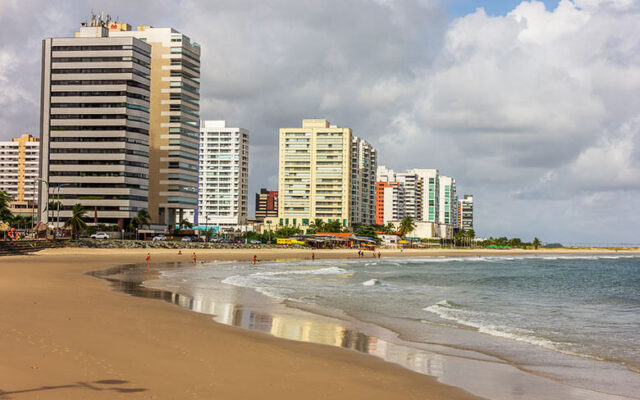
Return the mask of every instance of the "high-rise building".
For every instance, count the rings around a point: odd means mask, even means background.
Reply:
[[[376,204],[376,219],[375,223],[378,225],[384,225],[391,221],[401,221],[405,216],[406,209],[405,204],[405,192],[404,185],[399,182],[385,182],[381,181],[376,184],[377,189]]]
[[[404,215],[412,217],[415,221],[420,221],[424,220],[423,215],[423,208],[424,179],[418,174],[411,172],[407,172],[405,173],[396,173],[396,180],[402,184],[404,191]]]
[[[352,186],[351,223],[353,224],[374,225],[376,218],[376,182],[377,160],[377,152],[367,141],[353,135],[351,156],[352,162],[351,168],[352,172],[351,176]]]
[[[473,206],[474,200],[473,195],[465,194],[463,198],[458,201],[458,222],[457,227],[461,229],[468,230],[473,229]]]
[[[0,190],[8,193],[11,198],[11,202],[10,209],[13,214],[22,215],[29,215],[33,213],[36,206],[37,198],[37,183],[39,163],[39,140],[28,134],[24,134],[17,138],[14,138],[9,141],[0,141]]]
[[[248,192],[249,132],[245,129],[234,127],[228,127],[225,120],[208,120],[200,122],[200,150],[199,173],[198,210],[197,218],[194,217],[194,211],[186,211],[184,217],[199,226],[216,226],[224,228],[233,228],[247,223]]]
[[[316,219],[321,219],[325,222],[339,221],[343,227],[351,226],[352,176],[352,133],[351,129],[332,125],[326,120],[303,120],[301,128],[281,128],[279,134],[279,200],[278,225],[300,227],[304,230]]]
[[[383,165],[379,165],[377,168],[376,173],[376,182],[392,182],[397,181],[396,176],[396,174],[394,170],[390,169]]]
[[[132,31],[130,25],[112,21],[109,25],[109,36],[113,38],[136,37],[151,46],[151,80],[149,158],[149,192],[148,207],[152,222],[172,226],[184,217],[184,210],[195,210],[198,205],[198,174],[200,59],[200,46],[185,35],[171,28],[156,28],[149,26],[139,26],[136,31]]]
[[[421,213],[421,220],[431,222],[439,222],[439,200],[440,196],[439,185],[439,171],[436,169],[413,169],[408,172],[418,175],[423,181],[423,189],[421,205],[422,210]]]
[[[255,217],[257,221],[262,221],[266,218],[277,218],[278,214],[278,191],[270,191],[265,188],[261,188],[259,193],[256,193],[255,200]]]
[[[456,182],[454,178],[440,175],[439,180],[439,218],[438,222],[442,224],[457,226],[457,203],[458,201],[456,191]]]
[[[49,38],[43,40],[42,65],[40,178],[39,214],[41,220],[47,221],[48,201],[59,201],[63,204],[59,216],[61,223],[71,217],[74,204],[82,204],[94,222],[124,226],[125,220],[134,217],[137,211],[148,207],[149,141],[149,114],[151,46],[131,36],[110,37],[105,22],[93,16],[89,24],[84,24],[74,38]]]

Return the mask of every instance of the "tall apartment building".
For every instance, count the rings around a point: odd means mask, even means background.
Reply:
[[[473,195],[465,194],[463,198],[458,201],[458,222],[457,227],[461,229],[468,230],[473,229],[473,206],[474,200]]]
[[[438,222],[442,224],[457,226],[457,211],[458,201],[456,191],[456,182],[454,178],[441,175],[439,179],[439,218]]]
[[[150,74],[151,46],[133,37],[110,37],[105,22],[93,17],[89,24],[84,24],[74,38],[49,38],[43,40],[42,58],[40,177],[46,181],[39,184],[39,220],[47,221],[48,201],[59,199],[63,206],[59,214],[61,222],[69,218],[74,204],[81,203],[95,222],[124,226],[125,220],[136,216],[137,210],[148,208]]]
[[[151,134],[149,140],[149,192],[148,207],[152,222],[172,226],[184,217],[184,210],[195,210],[198,205],[198,172],[200,60],[200,46],[185,35],[171,28],[156,28],[149,26],[139,26],[136,31],[132,31],[130,25],[112,21],[109,25],[109,36],[113,38],[135,37],[151,46],[151,65],[150,128]]]
[[[248,194],[249,132],[245,129],[234,127],[228,127],[225,120],[208,120],[200,122],[200,151],[199,174],[198,209],[197,217],[194,216],[194,211],[186,211],[184,217],[199,226],[217,226],[223,228],[230,228],[246,224],[247,220]]]
[[[343,227],[351,227],[352,175],[352,130],[332,125],[326,120],[317,120],[303,120],[301,128],[281,128],[279,134],[279,198],[278,225],[301,227],[304,231],[317,217],[326,222],[339,221]]]
[[[439,171],[436,169],[413,169],[408,172],[418,175],[423,181],[423,190],[421,204],[422,209],[421,214],[421,220],[431,222],[438,222],[440,214],[439,204],[440,194],[440,188]]]
[[[405,173],[396,173],[396,180],[401,183],[404,189],[404,215],[412,217],[416,221],[423,221],[423,207],[424,179],[419,175],[412,172],[407,172]]]
[[[376,182],[377,160],[377,151],[367,142],[358,137],[353,136],[352,141],[352,149],[351,153],[352,165],[351,164],[352,173],[351,177],[352,187],[351,223],[356,224],[371,225],[375,223],[376,217]]]
[[[255,218],[259,221],[263,221],[267,218],[277,218],[278,214],[278,191],[270,191],[265,188],[261,188],[259,193],[256,193],[255,200]]]
[[[401,221],[405,216],[406,209],[405,204],[405,192],[404,185],[399,182],[387,182],[381,181],[376,183],[376,219],[375,223],[378,225],[384,225],[391,221]]]
[[[0,141],[0,190],[8,193],[12,200],[10,206],[11,212],[15,215],[29,215],[33,213],[37,200],[37,183],[39,164],[39,140],[28,134],[24,134],[17,138],[14,138],[9,141]]]

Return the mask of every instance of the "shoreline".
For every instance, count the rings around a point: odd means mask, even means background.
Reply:
[[[436,379],[370,356],[342,349],[287,340],[221,324],[211,324],[210,315],[183,312],[162,302],[151,302],[118,295],[106,282],[85,273],[125,264],[142,263],[148,249],[49,249],[32,255],[0,257],[0,286],[8,300],[0,304],[0,326],[11,327],[1,331],[0,352],[7,355],[8,362],[0,366],[0,375],[11,378],[0,389],[0,395],[21,394],[20,398],[28,398],[29,393],[44,391],[53,398],[86,398],[89,389],[92,397],[110,398],[114,391],[120,393],[146,392],[158,398],[184,397],[186,386],[195,397],[209,398],[213,396],[279,398],[285,393],[308,398],[344,397],[361,398],[391,398],[475,399],[476,397],[458,388],[439,383]],[[249,260],[255,252],[262,260],[308,259],[312,251],[283,249],[255,250],[251,249],[229,250],[197,250],[200,260]],[[492,251],[406,250],[393,255],[407,257],[434,256],[490,255],[577,254],[585,251]],[[178,257],[176,249],[152,250],[152,263],[189,261],[189,253]],[[352,250],[315,250],[316,258],[357,258]],[[593,251],[588,254],[621,252]],[[383,257],[394,253],[383,249]],[[248,381],[253,385],[239,384]]]
[[[52,399],[114,398],[114,394],[141,393],[155,399],[184,398],[248,398],[279,399],[284,397],[316,399],[330,398],[447,399],[472,400],[476,397],[460,389],[442,384],[431,378],[367,355],[332,347],[280,339],[260,333],[210,322],[210,316],[180,310],[165,303],[126,295],[113,291],[106,281],[84,274],[91,271],[143,261],[147,251],[52,249],[30,255],[0,257],[0,287],[6,299],[0,303],[0,348],[4,363],[0,363],[0,375],[6,379],[0,388],[0,397],[37,398],[43,394]],[[184,261],[190,256],[178,256],[172,251],[153,253],[152,262]],[[298,252],[280,251],[260,255],[272,259],[305,257]],[[249,259],[254,252],[234,251],[230,254],[216,254],[216,258]]]

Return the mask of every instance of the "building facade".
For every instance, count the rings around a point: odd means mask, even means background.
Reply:
[[[415,174],[421,178],[423,182],[423,190],[421,204],[421,221],[438,222],[440,215],[439,203],[440,195],[439,171],[436,169],[413,169],[408,172]]]
[[[151,66],[150,81],[151,85],[150,108],[149,169],[149,187],[148,208],[152,223],[173,226],[183,218],[186,210],[194,211],[198,206],[198,168],[200,79],[200,46],[185,35],[171,28],[156,28],[148,26],[139,26],[134,32],[128,24],[112,21],[108,23],[110,37],[117,38],[133,37],[142,40],[151,46]]]
[[[259,193],[256,193],[255,198],[255,217],[258,222],[261,222],[265,220],[265,218],[278,218],[278,191],[270,191],[265,188],[261,188]]]
[[[148,208],[150,72],[151,46],[133,37],[109,37],[105,23],[93,17],[89,24],[84,24],[74,38],[48,38],[43,41],[40,150],[39,216],[41,221],[48,222],[48,201],[59,201],[63,207],[56,215],[62,223],[71,216],[74,204],[82,204],[93,222],[124,226],[125,220],[135,217],[137,210]]]
[[[423,221],[423,207],[424,179],[419,175],[412,172],[407,172],[405,173],[396,173],[396,179],[402,184],[404,191],[404,215],[412,217],[416,221]]]
[[[448,225],[457,226],[457,211],[458,201],[456,191],[456,182],[454,178],[441,175],[439,179],[439,218],[438,223]]]
[[[10,211],[15,215],[32,215],[37,207],[37,181],[39,170],[39,140],[29,134],[24,134],[17,138],[14,138],[9,141],[0,141],[0,190],[8,193],[11,198]]]
[[[377,161],[377,151],[367,141],[353,135],[351,156],[352,162],[351,168],[352,172],[351,176],[352,186],[351,224],[374,225],[376,218],[376,183]]]
[[[473,195],[465,194],[462,199],[458,201],[458,222],[457,227],[460,229],[469,230],[474,229],[473,220],[473,209],[474,199]]]
[[[317,217],[325,222],[339,221],[343,227],[351,227],[352,175],[351,167],[352,159],[352,129],[332,125],[326,120],[317,120],[303,120],[301,128],[281,128],[279,134],[279,205],[277,226],[295,226],[305,230]]]
[[[249,140],[249,132],[245,129],[227,126],[226,121],[220,120],[200,121],[200,149],[199,172],[198,209],[197,218],[192,210],[186,211],[184,215],[186,219],[199,226],[216,226],[225,230],[247,224],[248,192]]]
[[[405,192],[404,185],[399,182],[381,182],[376,182],[376,219],[375,223],[378,225],[385,225],[390,222],[402,220],[405,216],[406,211],[405,202]]]

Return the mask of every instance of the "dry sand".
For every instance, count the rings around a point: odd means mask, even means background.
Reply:
[[[214,323],[209,316],[185,311],[164,302],[134,297],[111,291],[105,281],[82,273],[125,263],[144,262],[147,249],[50,249],[33,255],[0,257],[0,399],[84,399],[91,398],[200,399],[290,399],[473,399],[472,395],[371,356],[340,348],[283,340],[268,335]],[[201,250],[197,251],[199,259],[249,259],[256,253],[260,259],[310,258],[311,250]],[[383,250],[383,256],[522,254],[515,251],[471,251],[407,250],[403,252]],[[151,250],[152,262],[189,261],[191,250],[184,250],[180,257],[175,250]],[[316,258],[354,257],[355,251],[315,251]]]

